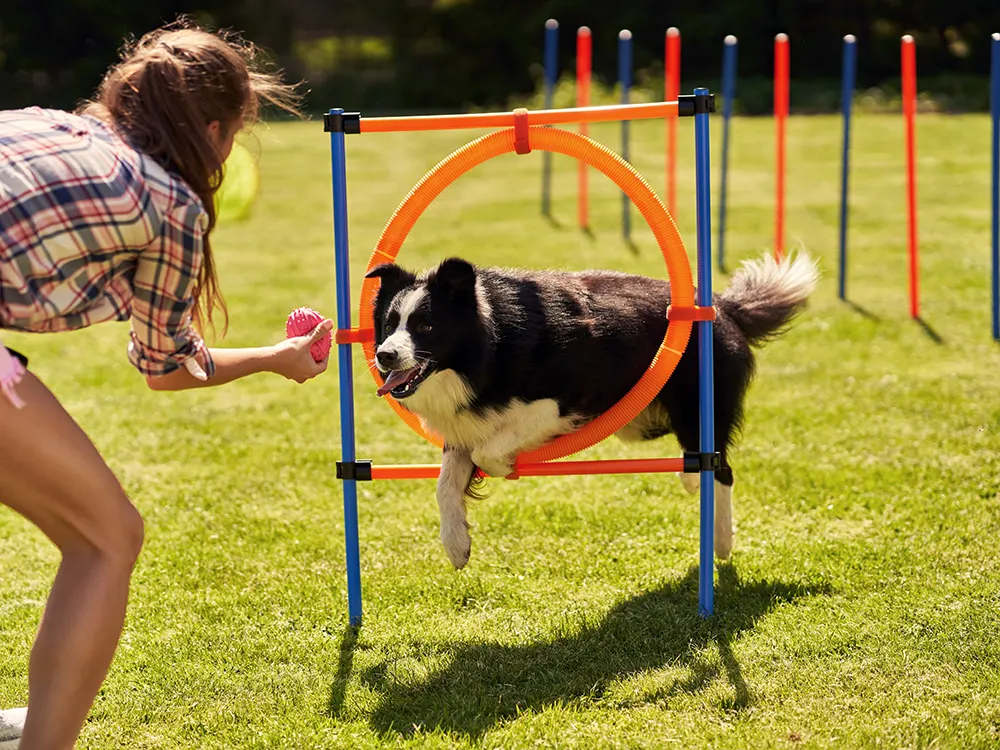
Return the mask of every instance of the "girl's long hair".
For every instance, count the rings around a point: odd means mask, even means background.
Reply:
[[[293,86],[282,82],[280,72],[270,71],[256,46],[231,32],[209,32],[184,18],[125,44],[120,62],[107,72],[93,100],[84,103],[78,111],[108,123],[133,146],[185,181],[201,199],[209,221],[204,241],[204,253],[194,293],[193,323],[201,330],[212,325],[213,311],[218,308],[224,317],[223,332],[228,321],[209,238],[216,221],[215,195],[223,178],[223,166],[208,131],[209,123],[218,122],[223,137],[257,121],[261,104],[270,104],[299,115],[300,96]]]

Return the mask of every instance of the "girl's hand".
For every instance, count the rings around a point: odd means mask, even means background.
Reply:
[[[306,335],[287,339],[274,346],[273,372],[300,383],[304,382],[322,373],[327,369],[329,357],[318,362],[314,360],[310,352],[310,347],[329,333],[333,328],[333,320],[325,319]]]

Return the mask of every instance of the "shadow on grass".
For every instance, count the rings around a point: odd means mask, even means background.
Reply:
[[[358,637],[358,627],[348,625],[345,629],[341,641],[338,668],[336,677],[331,687],[328,711],[331,716],[336,716],[342,711],[347,688],[353,669],[354,652]]]
[[[922,318],[918,316],[914,319],[924,331],[933,343],[940,345],[944,343],[943,338]]]
[[[849,299],[844,299],[842,302],[863,317],[874,322],[880,322],[881,319],[875,314],[871,312],[857,303]]]
[[[825,588],[792,583],[762,581],[741,584],[732,565],[720,568],[716,615],[705,621],[697,615],[697,567],[682,579],[622,602],[608,612],[603,621],[576,634],[549,641],[512,645],[469,643],[453,646],[449,667],[416,684],[386,683],[386,664],[367,669],[360,679],[384,696],[370,719],[373,730],[406,738],[416,731],[440,730],[474,739],[525,710],[542,710],[546,705],[600,698],[613,681],[674,664],[690,667],[691,676],[672,685],[666,693],[703,691],[718,675],[719,668],[705,660],[704,648],[716,644],[726,677],[735,692],[724,708],[741,712],[753,703],[753,694],[732,651],[735,640],[777,605],[828,592]],[[654,696],[642,702],[661,700],[666,696]]]

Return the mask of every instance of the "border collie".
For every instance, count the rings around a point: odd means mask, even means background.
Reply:
[[[464,497],[472,496],[477,467],[491,477],[511,474],[515,457],[595,418],[621,399],[648,367],[665,334],[671,294],[667,281],[609,271],[561,272],[476,267],[463,259],[451,258],[419,276],[391,263],[372,268],[367,277],[381,279],[374,303],[376,366],[383,382],[378,395],[390,394],[444,439],[443,460],[437,487],[442,542],[453,566],[463,568],[472,550]],[[715,435],[723,466],[715,475],[715,553],[721,560],[729,557],[733,546],[732,469],[727,456],[742,423],[744,398],[755,368],[751,348],[779,335],[804,308],[819,276],[814,262],[801,253],[778,263],[769,256],[744,264],[725,291],[714,296]],[[655,400],[617,435],[624,440],[650,440],[673,432],[685,452],[699,451],[697,333],[696,329],[675,371]],[[698,487],[698,474],[679,474],[686,489],[694,494]]]

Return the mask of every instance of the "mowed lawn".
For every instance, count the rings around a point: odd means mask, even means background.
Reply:
[[[840,125],[833,117],[793,117],[789,124],[788,237],[818,259],[824,276],[811,306],[791,332],[761,351],[740,446],[733,455],[738,533],[733,561],[718,568],[715,617],[696,616],[698,504],[672,476],[574,477],[491,482],[492,496],[470,508],[474,547],[469,567],[456,573],[440,547],[432,481],[360,484],[364,625],[356,634],[347,627],[342,500],[333,465],[340,455],[337,367],[303,387],[270,375],[200,392],[159,395],[148,390],[126,360],[127,328],[117,324],[60,336],[2,336],[32,357],[32,365],[90,434],[147,520],[147,543],[135,573],[126,633],[79,744],[84,748],[531,748],[1000,747],[1000,349],[989,334],[988,120],[983,116],[925,116],[918,123],[922,324],[908,319],[903,128],[899,116],[858,116],[855,122],[849,305],[836,296]],[[419,269],[456,254],[482,264],[665,272],[651,234],[634,211],[634,248],[620,238],[621,197],[609,181],[591,173],[592,237],[575,228],[575,163],[556,157],[554,225],[539,216],[540,155],[502,157],[471,172],[433,204],[406,243],[400,260]],[[225,344],[245,347],[281,339],[286,313],[302,304],[335,314],[328,138],[315,120],[258,130],[263,186],[251,220],[219,228],[215,243],[232,322]],[[398,202],[433,164],[475,133],[350,136],[347,141],[354,301],[370,250]],[[0,510],[0,708],[25,704],[29,649],[58,560],[54,548],[20,517]],[[767,119],[735,119],[733,133],[727,266],[769,251],[774,230],[773,123]],[[358,349],[355,355],[359,456],[386,463],[435,461],[435,454],[379,400]],[[658,192],[664,191],[663,122],[632,124],[634,162]],[[681,121],[678,225],[694,258],[693,129]],[[636,447],[609,440],[584,457],[677,455],[677,443],[668,439]],[[618,127],[592,127],[592,135],[618,148]]]

